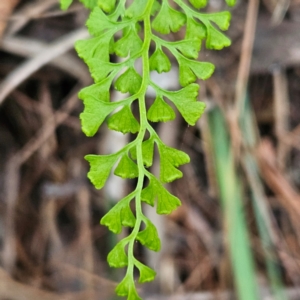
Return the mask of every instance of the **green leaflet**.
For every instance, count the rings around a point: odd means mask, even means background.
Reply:
[[[167,191],[163,186],[160,181],[153,176],[149,176],[150,182],[150,183],[146,188],[142,190],[141,197],[142,200],[148,204],[152,206],[154,206],[155,202],[156,199],[157,201],[157,208],[156,210],[158,214],[169,214],[179,206],[181,205],[181,203],[179,199]]]
[[[113,29],[117,24],[117,23],[110,20],[107,16],[100,8],[96,7],[92,12],[86,24],[90,33],[93,35],[98,35],[109,29]]]
[[[124,246],[124,242],[121,241],[112,249],[108,255],[107,260],[110,266],[115,268],[119,268],[124,267],[128,265],[128,258],[125,252]]]
[[[116,234],[117,234],[121,233],[122,227],[123,226],[130,227],[134,227],[136,221],[135,217],[132,212],[129,205],[131,200],[134,198],[135,194],[136,193],[132,193],[127,196],[118,202],[101,220],[101,224],[106,226],[110,229],[109,230]]]
[[[116,291],[117,295],[122,296],[127,296],[129,300],[141,300],[141,299],[138,295],[136,290],[133,278],[130,274],[126,274],[126,275],[122,281],[119,284],[116,289]]]
[[[184,25],[186,21],[186,17],[185,14],[175,10],[169,6],[168,2],[164,0],[160,10],[156,17],[152,23],[152,28],[160,33],[165,34],[167,34],[171,32],[169,31],[176,32]]]
[[[136,94],[139,90],[141,86],[142,81],[142,77],[137,73],[133,67],[127,69],[117,80],[115,83],[115,88],[121,92],[123,93],[127,93],[128,92],[132,94]]]
[[[214,65],[210,63],[206,62],[200,62],[191,60],[186,58],[182,56],[178,56],[179,70],[179,78],[180,84],[184,87],[191,83],[195,82],[197,78],[200,79],[205,80],[209,78],[212,74],[214,70]]]
[[[80,99],[85,99],[90,97],[100,101],[109,102],[110,100],[110,94],[109,92],[111,84],[111,80],[108,78],[100,82],[92,85],[85,88],[80,91],[79,96]]]
[[[190,158],[189,157],[185,152],[178,150],[174,148],[169,147],[165,145],[161,144],[160,146],[159,144],[159,149],[161,157],[164,158],[170,162],[173,166],[177,167],[181,165],[186,164],[190,162]]]
[[[182,177],[182,172],[175,168],[183,164],[189,163],[190,160],[188,155],[186,153],[164,145],[159,145],[160,161],[160,178],[163,183],[166,183],[171,182]]]
[[[174,47],[179,50],[182,54],[188,58],[192,58],[196,59],[198,58],[198,54],[200,50],[201,46],[201,42],[197,39],[193,38],[191,39],[184,39],[184,40],[173,43],[173,47]]]
[[[126,11],[125,16],[129,18],[135,18],[133,17],[139,18],[141,14],[142,14],[145,9],[147,2],[143,0],[135,0]]]
[[[85,158],[90,164],[90,170],[88,174],[88,177],[97,189],[101,189],[104,185],[108,177],[113,166],[116,162],[119,156],[115,155],[86,155]]]
[[[174,92],[165,92],[164,95],[170,99],[175,105],[185,120],[188,124],[194,126],[196,122],[200,117],[203,113],[205,108],[205,103],[197,101],[199,86],[196,84],[191,84],[178,91]]]
[[[139,300],[140,298],[135,287],[134,268],[138,268],[140,284],[155,279],[156,272],[137,260],[133,251],[136,240],[152,251],[159,251],[161,246],[155,225],[143,214],[141,202],[152,206],[156,205],[157,214],[169,214],[181,204],[180,200],[166,189],[163,184],[170,182],[182,177],[182,172],[177,168],[190,161],[189,156],[182,151],[169,147],[162,142],[156,133],[150,122],[165,122],[175,120],[174,106],[189,125],[194,125],[203,113],[206,104],[197,100],[199,85],[194,82],[199,79],[205,80],[211,76],[215,68],[210,62],[201,62],[197,60],[203,39],[208,49],[220,49],[230,45],[230,40],[221,32],[228,29],[231,17],[229,12],[201,14],[199,10],[206,5],[206,0],[173,0],[176,5],[171,7],[168,0],[80,0],[91,12],[86,24],[91,35],[90,39],[78,41],[75,46],[78,54],[88,66],[95,83],[82,89],[78,97],[83,101],[84,109],[80,116],[83,132],[88,136],[94,136],[105,120],[109,129],[132,135],[131,142],[117,152],[107,155],[88,155],[84,158],[90,163],[88,177],[97,189],[101,189],[112,172],[117,176],[126,179],[136,178],[137,187],[103,216],[100,223],[116,234],[121,233],[124,227],[131,227],[130,234],[118,242],[108,255],[107,259],[110,266],[116,268],[127,267],[126,275],[116,288],[116,293],[120,296],[125,296],[129,300]],[[150,71],[161,73],[171,71],[173,59],[179,64],[179,82],[182,88],[176,91],[164,90],[150,80]],[[158,148],[160,164],[160,174],[158,178],[151,174],[151,167],[153,163],[154,145]],[[122,93],[129,93],[128,97],[122,100],[111,101],[110,92],[113,87]],[[156,97],[147,110],[146,101],[146,91],[150,85],[156,91]],[[60,0],[61,8],[66,10],[73,0]],[[181,35],[165,38],[164,35],[179,31]],[[115,63],[115,56],[123,58],[120,63]],[[229,5],[233,5],[236,0],[226,0]],[[138,108],[138,113],[132,113],[133,107]],[[185,36],[180,40],[173,40],[180,36]],[[140,69],[137,60],[143,65]],[[171,107],[166,101],[172,102]],[[145,185],[147,177],[149,182]]]
[[[234,6],[236,4],[236,0],[226,0],[227,5],[230,6]]]
[[[145,218],[145,220],[146,228],[142,231],[139,232],[136,238],[139,242],[148,248],[153,251],[159,251],[161,247],[161,243],[155,226],[153,225],[149,219]]]
[[[139,282],[139,283],[143,283],[148,282],[154,280],[155,276],[156,276],[156,272],[152,269],[148,267],[136,260],[135,261],[135,265],[138,269],[140,273]]]
[[[115,8],[116,0],[98,0],[98,5],[103,11],[107,13],[111,13],[114,9]]]
[[[68,9],[68,8],[71,4],[73,1],[74,0],[61,0],[60,3],[61,9],[64,10]]]
[[[124,154],[122,158],[117,167],[114,173],[116,175],[125,179],[126,178],[134,178],[138,177],[138,168],[136,164],[129,158],[127,154]]]
[[[141,0],[135,0],[126,11],[125,16],[128,18],[137,18],[138,20],[142,19],[140,18],[146,7],[147,3],[147,1]],[[152,7],[151,11],[151,15],[153,15],[160,9],[160,5],[158,1],[156,0],[155,0]]]
[[[227,30],[229,27],[231,18],[231,14],[227,11],[223,11],[223,12],[209,14],[207,15],[207,19],[213,22],[218,25],[218,27],[222,30]]]
[[[80,93],[78,97],[82,97],[85,107],[84,111],[80,114],[80,118],[82,123],[82,129],[84,133],[88,136],[93,136],[97,131],[100,126],[108,115],[119,106],[119,103],[113,103],[105,101],[108,99],[103,99],[104,101],[100,99],[91,94]]]
[[[139,124],[133,115],[129,106],[127,105],[126,105],[118,112],[111,116],[108,120],[108,127],[112,130],[118,131],[123,133],[123,134],[131,132],[131,133],[135,133],[139,131]]]
[[[116,74],[122,67],[122,65],[115,64],[96,58],[89,58],[85,61],[88,66],[89,66],[90,72],[95,82],[97,83],[108,77],[111,73]]]
[[[203,14],[196,16],[203,24],[206,28],[206,46],[209,50],[210,49],[220,50],[226,47],[230,46],[231,42],[229,38],[227,37],[213,26],[212,22],[216,24],[223,31],[228,29],[230,24],[231,16],[230,12],[226,11],[221,12],[203,15],[205,14]],[[197,27],[199,23],[196,22]]]
[[[207,2],[207,0],[189,0],[189,1],[195,8],[199,9],[206,6]]]
[[[176,115],[175,114],[174,110],[164,101],[162,97],[158,96],[157,96],[154,102],[149,109],[147,113],[147,117],[150,121],[155,122],[165,122],[169,121],[174,120]]]
[[[132,55],[134,55],[141,50],[142,45],[142,41],[138,35],[135,29],[136,28],[130,28],[124,36],[115,43],[114,50],[117,55],[121,57],[127,57],[129,53]]]
[[[210,25],[208,28],[208,36],[206,42],[206,46],[209,50],[210,49],[220,50],[231,45],[231,43],[230,39]]]
[[[188,39],[196,39],[200,40],[200,41],[206,37],[206,29],[205,25],[196,21],[192,18],[187,19],[186,34],[185,38]]]
[[[171,63],[169,59],[165,53],[163,52],[161,48],[157,48],[156,50],[150,58],[149,62],[150,64],[150,70],[155,70],[159,73],[165,72],[169,72],[171,68]]]
[[[95,6],[96,8],[97,2],[99,0],[80,0],[81,4],[82,2],[86,8],[93,9]],[[68,9],[68,7],[72,4],[73,0],[60,0],[60,5],[62,10],[64,10]]]
[[[87,63],[89,59],[94,58],[101,58],[101,60],[105,62],[109,62],[110,46],[110,41],[113,35],[114,34],[110,34],[106,33],[97,37],[87,40],[83,40],[77,41],[75,47],[78,54],[80,58],[82,58]]]
[[[86,7],[90,9],[92,9],[96,7],[97,5],[98,0],[81,0],[79,1],[85,5],[85,7]]]

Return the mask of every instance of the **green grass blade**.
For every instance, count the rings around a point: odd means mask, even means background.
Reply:
[[[283,290],[283,284],[280,270],[275,252],[275,234],[272,225],[269,209],[265,197],[262,183],[260,179],[258,166],[254,156],[253,156],[251,151],[247,151],[243,158],[244,167],[252,193],[253,206],[258,229],[265,257],[265,261],[272,292],[276,300],[285,300],[287,298]],[[240,121],[243,137],[247,148],[253,149],[257,143],[257,135],[255,131],[255,125],[248,97],[245,102],[245,106],[241,112]]]
[[[254,265],[248,232],[244,215],[242,198],[241,183],[238,178],[235,169],[233,156],[230,147],[229,138],[223,116],[217,108],[210,112],[208,116],[214,152],[215,165],[220,196],[223,210],[225,227],[230,253],[235,286],[238,294],[238,299],[243,300],[254,300],[259,299]]]

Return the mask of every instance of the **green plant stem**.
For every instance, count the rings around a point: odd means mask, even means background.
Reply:
[[[259,299],[258,294],[258,288],[254,265],[253,254],[251,250],[251,245],[249,237],[249,232],[247,228],[244,209],[243,208],[243,196],[240,179],[236,173],[233,156],[230,146],[230,142],[224,118],[219,109],[213,109],[208,115],[211,136],[214,156],[215,166],[219,188],[222,207],[224,215],[224,224],[227,236],[234,279],[237,291],[238,299],[243,300],[254,300]]]
[[[138,181],[136,189],[137,193],[135,198],[136,222],[133,230],[130,236],[131,236],[130,241],[128,247],[128,265],[127,274],[133,274],[134,262],[134,243],[140,228],[143,217],[142,207],[141,200],[141,192],[143,188],[144,181],[145,175],[145,170],[143,162],[142,148],[142,144],[147,128],[148,123],[147,118],[147,114],[145,102],[145,96],[148,85],[150,79],[149,56],[149,51],[151,40],[151,32],[150,13],[154,0],[150,0],[147,5],[144,20],[144,41],[142,57],[143,67],[143,79],[139,94],[140,95],[138,99],[140,119],[140,130],[138,135],[136,139],[137,162],[139,174]]]
[[[81,117],[83,132],[88,136],[93,136],[106,119],[110,129],[124,133],[138,134],[134,140],[113,154],[101,155],[87,155],[86,159],[90,164],[89,178],[96,188],[101,189],[105,184],[115,164],[117,164],[114,174],[125,179],[138,178],[134,192],[119,201],[101,220],[101,224],[107,226],[112,232],[119,234],[124,226],[132,228],[131,233],[120,241],[110,252],[107,259],[110,266],[116,268],[128,267],[126,275],[116,288],[116,293],[120,296],[128,296],[129,300],[140,300],[135,287],[134,272],[135,266],[139,271],[139,282],[143,283],[155,279],[156,272],[134,258],[134,247],[137,240],[152,251],[159,251],[161,245],[156,226],[142,213],[142,200],[152,206],[156,205],[157,214],[169,214],[180,205],[180,200],[168,192],[164,185],[182,177],[182,172],[177,168],[191,160],[185,152],[165,145],[149,122],[172,121],[176,114],[164,98],[172,102],[188,124],[193,125],[202,115],[205,105],[197,101],[199,84],[195,84],[196,79],[207,79],[214,72],[214,66],[210,63],[197,61],[202,39],[206,38],[206,48],[211,49],[222,49],[230,44],[229,39],[220,32],[228,29],[230,18],[230,12],[208,14],[207,16],[198,12],[199,2],[194,0],[187,4],[185,0],[174,0],[181,8],[172,7],[167,0],[135,0],[131,1],[121,0],[79,0],[92,11],[86,26],[94,37],[86,41],[79,41],[76,45],[77,52],[89,67],[95,84],[82,90],[80,97],[85,107]],[[169,72],[172,66],[170,61],[162,47],[168,49],[178,62],[180,70],[179,79],[182,89],[175,91],[168,91],[154,84],[150,79],[150,71]],[[153,164],[153,151],[155,144],[158,149],[160,160],[160,173],[158,179],[146,169]],[[179,31],[186,26],[186,37],[176,42],[165,41],[161,35]],[[119,101],[110,101],[110,88],[112,84],[122,93],[131,93],[127,98]],[[146,91],[150,85],[155,89],[156,98],[147,112],[146,107]],[[139,122],[135,118],[131,106],[134,101],[139,105]],[[113,53],[125,59],[120,63],[112,63],[109,58]],[[142,75],[135,68],[136,59],[142,59]],[[60,0],[62,8],[66,9],[74,0]],[[156,45],[156,50],[152,51],[150,47],[152,40]],[[140,37],[141,23],[143,23],[144,34]],[[146,178],[150,179],[148,186],[144,187]],[[134,203],[135,207],[135,215],[130,206]],[[122,31],[122,37],[117,36],[117,31]],[[152,33],[152,28],[159,36]],[[145,229],[140,227],[143,222]],[[225,0],[230,3],[234,0]],[[117,108],[122,108],[116,112]]]

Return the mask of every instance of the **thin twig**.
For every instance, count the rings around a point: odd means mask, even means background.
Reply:
[[[0,4],[0,14],[6,18],[4,19],[0,19],[0,40],[2,36],[7,25],[7,21],[9,17],[13,10],[19,2],[21,0],[11,0],[7,1],[1,1]]]
[[[81,28],[76,30],[71,33],[60,38],[53,43],[46,49],[35,56],[35,57],[28,60],[22,64],[16,69],[9,74],[0,85],[0,106],[7,96],[21,83],[25,80],[32,74],[51,61],[56,58],[73,48],[75,41],[89,37],[88,30]]]
[[[236,85],[235,94],[235,98],[234,107],[228,110],[227,115],[227,120],[230,133],[232,140],[232,148],[236,158],[239,158],[240,154],[240,147],[242,143],[242,137],[239,125],[239,117],[243,107],[244,107],[244,104],[248,82],[249,78],[253,47],[255,36],[256,27],[258,12],[259,0],[249,0],[248,6],[243,39],[241,50],[240,64],[239,65]]]
[[[46,11],[50,8],[55,5],[57,5],[58,0],[47,0],[39,1],[41,0],[37,0],[33,2],[31,2],[21,8],[13,17],[17,17],[16,21],[8,28],[8,32],[7,33],[8,35],[12,35],[19,31],[20,30],[29,22],[32,17],[38,14],[40,14]]]
[[[45,13],[37,11],[31,12],[27,15],[26,13],[27,12],[23,13],[18,12],[18,13],[12,16],[7,17],[0,15],[0,21],[17,21],[22,20],[24,23],[24,19],[28,19],[28,21],[38,19],[50,18],[55,17],[68,15],[85,9],[79,4],[73,6],[67,10],[63,11],[60,9],[55,10],[50,12],[45,12]]]
[[[298,236],[298,241],[300,244],[300,237],[299,233],[300,223],[300,205],[299,207],[300,199],[300,195],[292,186],[282,173],[276,166],[276,158],[274,150],[271,144],[268,140],[263,140],[258,148],[258,159],[260,164],[260,168],[264,178],[269,187],[273,190],[276,195],[282,206],[286,210],[290,217],[295,232]]]
[[[73,92],[64,105],[52,116],[32,139],[15,155],[15,159],[19,162],[20,165],[24,163],[35,151],[39,149],[44,142],[51,136],[53,132],[57,127],[59,125],[68,117],[70,112],[78,105],[78,99],[77,94],[78,88],[75,88],[76,92]]]
[[[280,65],[276,65],[272,70],[273,77],[274,99],[274,109],[275,131],[278,140],[277,155],[277,162],[280,170],[285,172],[285,167],[290,149],[290,146],[284,142],[284,138],[285,138],[288,132],[289,128],[289,106],[288,85],[286,76],[285,71]]]
[[[4,268],[7,272],[11,273],[15,266],[16,258],[16,247],[15,224],[15,207],[17,202],[20,182],[20,173],[19,169],[20,167],[17,161],[12,156],[8,162],[6,168],[6,174],[4,190],[5,203],[7,204],[5,215],[5,233],[3,243],[2,260]]]
[[[258,11],[259,4],[259,0],[249,0],[248,6],[244,34],[241,51],[241,55],[237,79],[235,94],[235,104],[238,116],[242,106],[244,108],[243,101],[244,101],[249,77],[253,46],[254,42],[256,27]]]
[[[25,57],[34,57],[40,53],[48,49],[49,45],[40,41],[25,37],[18,37],[8,36],[3,38],[0,45],[1,49],[7,52]],[[85,86],[87,83],[89,81],[90,75],[87,69],[82,61],[73,56],[69,54],[64,54],[56,58],[49,62],[51,64],[67,73],[73,77],[78,78]]]

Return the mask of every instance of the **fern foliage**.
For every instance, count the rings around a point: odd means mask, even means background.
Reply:
[[[105,121],[110,129],[126,134],[130,133],[135,135],[135,139],[117,152],[107,155],[88,155],[84,158],[90,163],[89,178],[97,189],[102,188],[114,167],[114,174],[125,179],[136,178],[137,184],[134,191],[121,200],[101,219],[101,223],[114,233],[119,234],[124,226],[132,228],[131,233],[123,239],[112,249],[107,258],[109,265],[114,268],[127,268],[126,275],[116,288],[116,293],[130,300],[140,299],[135,286],[134,267],[139,271],[139,284],[155,279],[155,271],[138,261],[134,254],[134,245],[137,241],[152,251],[159,251],[161,246],[156,227],[143,213],[142,203],[156,207],[157,214],[169,214],[180,205],[180,200],[169,192],[163,185],[182,177],[182,172],[177,168],[191,160],[185,152],[165,145],[154,130],[151,122],[166,122],[175,119],[175,112],[166,100],[172,103],[189,125],[195,125],[205,109],[205,103],[197,101],[199,86],[196,79],[206,80],[214,71],[214,65],[209,62],[198,61],[198,55],[203,41],[208,49],[221,49],[230,45],[230,40],[221,32],[228,29],[231,16],[228,11],[216,13],[201,13],[200,9],[206,6],[206,0],[135,0],[131,1],[121,0],[80,0],[91,12],[86,25],[92,37],[87,40],[77,41],[76,46],[77,53],[86,63],[94,80],[94,84],[81,90],[78,97],[84,102],[84,110],[80,116],[83,132],[89,137],[94,135]],[[155,71],[159,73],[171,71],[172,66],[169,57],[170,53],[179,65],[179,82],[182,88],[177,91],[168,91],[151,81],[150,72]],[[147,169],[152,166],[154,147],[158,149],[160,160],[160,175],[158,179]],[[127,98],[114,102],[109,101],[111,88],[128,94]],[[156,98],[147,110],[145,101],[146,92],[150,86],[156,92]],[[184,39],[171,42],[167,35],[180,30],[184,33]],[[138,102],[139,112],[138,120],[132,111],[132,104]],[[67,9],[73,0],[61,0],[61,9]],[[122,62],[114,63],[110,61],[111,54],[123,58]],[[139,58],[142,62],[142,72],[138,72],[135,63]],[[231,0],[227,0],[228,6],[235,3]],[[132,212],[133,202],[135,208]]]

